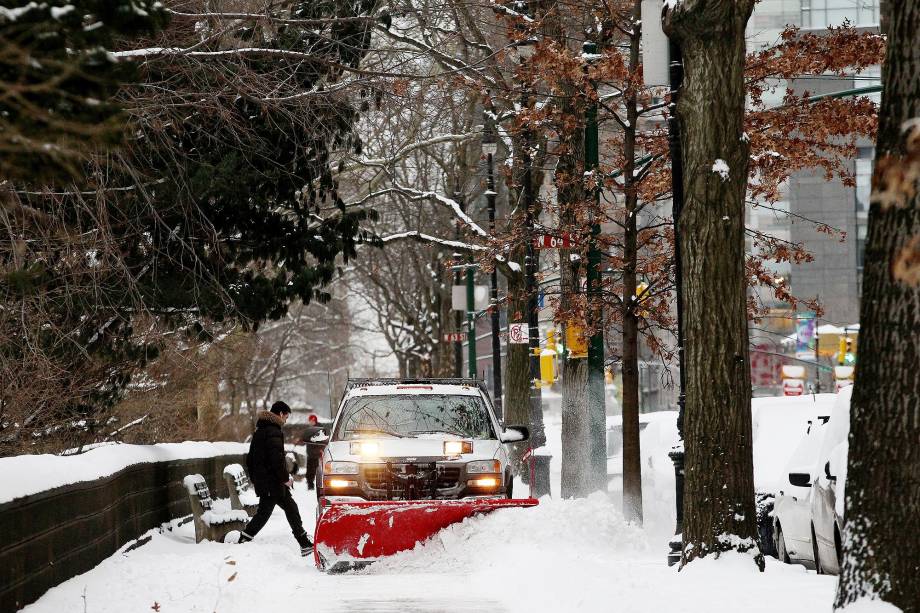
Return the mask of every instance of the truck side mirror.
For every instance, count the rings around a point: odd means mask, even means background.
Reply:
[[[789,473],[788,477],[790,484],[795,486],[802,487],[810,487],[811,477],[809,473]]]
[[[501,442],[504,443],[523,442],[529,439],[529,429],[525,426],[506,426],[501,433],[500,438]]]

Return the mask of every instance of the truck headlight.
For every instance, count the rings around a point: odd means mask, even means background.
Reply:
[[[497,488],[500,484],[500,480],[496,477],[482,477],[480,478],[468,480],[468,485],[472,487],[485,488]]]
[[[480,460],[466,463],[466,474],[501,473],[501,464],[499,460],[496,459],[492,460]]]
[[[354,475],[358,474],[358,464],[355,462],[332,461],[324,463],[324,475]]]
[[[325,482],[326,487],[332,489],[338,489],[352,487],[357,487],[357,482],[353,480],[349,480],[334,478],[326,479]]]

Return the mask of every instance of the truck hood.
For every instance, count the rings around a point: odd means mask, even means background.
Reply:
[[[501,446],[499,440],[472,440],[473,452],[459,456],[445,456],[443,450],[444,440],[471,440],[452,437],[428,437],[424,438],[378,438],[360,439],[353,441],[331,441],[326,448],[331,460],[338,461],[367,462],[378,462],[389,459],[408,458],[424,458],[453,459],[463,461],[469,461],[481,459],[492,459],[496,457]],[[351,444],[355,442],[372,442],[378,445],[377,453],[373,455],[352,455]]]

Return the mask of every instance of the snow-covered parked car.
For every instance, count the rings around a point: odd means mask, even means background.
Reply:
[[[814,420],[809,421],[804,435],[800,440],[784,469],[785,482],[780,488],[775,499],[773,511],[773,538],[777,557],[782,561],[788,563],[799,563],[814,569],[814,561],[811,534],[811,505],[812,491],[811,486],[822,443],[827,431],[828,415],[818,415]]]
[[[839,574],[842,558],[842,539],[844,520],[844,498],[847,463],[850,403],[853,387],[849,386],[841,389],[821,444],[817,465],[812,476],[811,505],[811,541],[817,573]]]
[[[324,451],[317,478],[317,495],[321,506],[337,502],[396,500],[446,500],[468,498],[512,498],[513,480],[506,444],[525,441],[529,434],[525,427],[502,427],[495,414],[490,397],[481,383],[462,379],[366,380],[358,379],[349,381],[332,428],[330,439]]]
[[[821,416],[828,416],[836,399],[836,394],[819,394],[797,397],[762,397],[752,399],[752,427],[754,478],[757,506],[757,517],[760,545],[764,554],[780,556],[774,547],[775,539],[774,505],[780,492],[789,490],[787,466],[811,423],[815,422]]]

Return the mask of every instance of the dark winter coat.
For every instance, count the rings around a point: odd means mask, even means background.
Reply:
[[[283,421],[279,416],[268,411],[261,411],[258,415],[257,428],[251,440],[247,461],[247,469],[257,495],[262,496],[269,492],[275,492],[289,480],[290,476],[286,469],[284,440],[282,429]]]
[[[321,457],[327,442],[331,427],[330,425],[323,426],[318,425],[314,426],[308,426],[304,431],[302,438],[306,446],[308,457],[315,458]],[[325,437],[319,437],[321,440],[314,441],[313,438],[321,434],[325,434]]]

